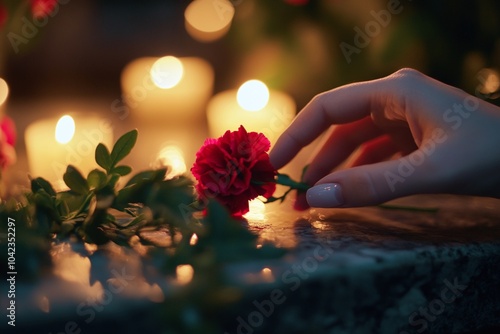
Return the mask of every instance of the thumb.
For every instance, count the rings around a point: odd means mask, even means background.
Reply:
[[[421,150],[416,150],[409,155],[396,160],[387,161],[374,164],[360,166],[331,173],[320,180],[307,191],[307,201],[311,207],[350,207],[376,205],[400,197],[418,193],[432,193],[441,191],[447,178],[443,175],[442,168],[437,168],[435,162]]]

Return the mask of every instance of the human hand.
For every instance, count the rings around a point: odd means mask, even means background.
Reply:
[[[435,80],[415,70],[402,69],[387,77],[376,80],[346,85],[318,95],[301,111],[289,127],[280,137],[270,152],[271,162],[276,169],[283,167],[303,148],[331,126],[336,125],[318,153],[312,160],[302,180],[312,186],[305,194],[298,194],[296,207],[349,207],[373,205],[404,196],[422,193],[449,193],[500,197],[500,108],[470,95],[463,91]],[[347,159],[359,147],[360,153],[346,169],[331,172]],[[402,154],[398,159],[387,160],[398,152]]]

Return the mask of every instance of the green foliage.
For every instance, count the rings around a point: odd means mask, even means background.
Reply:
[[[85,177],[75,166],[69,165],[62,178],[69,189],[57,192],[48,181],[40,177],[31,179],[31,191],[17,205],[6,207],[4,203],[0,207],[6,214],[17,215],[24,214],[23,219],[49,239],[52,235],[59,239],[75,236],[82,241],[99,245],[111,241],[121,245],[129,245],[132,237],[137,236],[142,243],[150,245],[153,241],[145,237],[142,232],[146,230],[164,230],[170,234],[175,255],[172,264],[190,263],[191,256],[210,253],[218,263],[238,261],[259,256],[265,252],[256,248],[256,236],[243,227],[240,222],[235,221],[221,205],[211,201],[206,208],[197,202],[191,177],[183,176],[166,179],[167,169],[149,170],[139,172],[132,176],[124,186],[120,187],[121,178],[133,172],[131,167],[119,164],[131,151],[137,141],[138,131],[134,129],[120,137],[110,151],[105,145],[99,144],[95,151],[96,162],[103,169],[94,169]],[[277,178],[285,184],[292,182],[296,187],[302,185],[291,180],[284,174]],[[196,233],[199,237],[199,242],[195,247],[189,244],[190,237]],[[208,214],[202,218],[195,218],[196,213],[204,209]]]
[[[9,216],[19,222],[19,252],[33,259],[39,259],[35,266],[22,270],[35,276],[50,264],[49,251],[52,243],[68,239],[100,245],[112,242],[128,248],[138,241],[144,245],[152,246],[146,259],[158,264],[164,275],[174,278],[178,265],[191,265],[195,271],[192,281],[174,293],[164,307],[165,324],[177,331],[196,333],[219,332],[216,321],[223,311],[231,308],[244,295],[241,287],[237,286],[224,270],[224,264],[281,257],[285,251],[267,243],[257,248],[257,236],[244,227],[240,221],[234,219],[221,204],[212,200],[203,205],[197,201],[191,177],[183,176],[166,179],[167,169],[149,170],[135,173],[124,186],[120,186],[122,177],[133,172],[129,166],[119,164],[131,151],[137,139],[137,131],[133,130],[120,137],[110,152],[102,143],[96,147],[95,158],[101,169],[91,170],[85,178],[75,166],[68,166],[62,178],[69,189],[57,192],[48,181],[40,177],[31,180],[31,191],[20,200],[0,203],[0,215],[5,222]],[[166,233],[171,241],[168,246],[147,235],[152,231]],[[195,312],[198,316],[196,321],[184,321],[186,309]],[[193,244],[191,239],[195,233],[199,240]],[[2,242],[3,229],[0,225],[0,242]],[[201,211],[205,211],[206,215],[200,215]]]

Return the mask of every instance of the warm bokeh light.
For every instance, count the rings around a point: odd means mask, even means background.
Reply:
[[[190,265],[178,265],[176,268],[176,273],[177,281],[182,285],[188,284],[192,279],[194,274],[194,270],[192,266]]]
[[[235,10],[233,4],[228,0],[195,0],[187,7],[184,14],[185,18],[185,23],[186,29],[190,36],[197,40],[205,42],[210,42],[218,39],[224,36],[227,32],[234,16]]]
[[[244,215],[245,218],[250,221],[261,221],[265,219],[265,209],[266,211],[265,205],[261,199],[258,198],[253,200],[249,201],[249,212]]]
[[[198,238],[197,234],[193,234],[191,238],[190,239],[190,245],[194,245],[198,242]]]
[[[271,269],[266,267],[267,268],[263,268],[261,272],[262,278],[267,282],[273,282],[274,280],[274,276]]]
[[[159,168],[164,167],[168,167],[166,178],[169,179],[182,174],[186,172],[187,168],[182,150],[178,147],[174,145],[167,145],[162,148],[158,154],[156,161],[155,166]]]
[[[57,123],[55,130],[55,138],[58,143],[65,144],[71,141],[75,133],[75,123],[72,117],[68,115],[65,115],[61,117]]]
[[[40,310],[44,312],[45,313],[49,313],[50,309],[50,303],[48,297],[44,295],[40,296],[37,296],[35,300]]]
[[[183,76],[184,70],[182,62],[177,58],[173,56],[164,56],[166,57],[159,58],[153,65],[150,71],[150,75],[153,82],[157,87],[164,89],[169,89],[175,87],[181,80]]]
[[[494,93],[498,91],[500,87],[500,74],[495,70],[487,68],[484,69],[483,69],[478,73],[478,77],[480,81],[481,86],[480,87],[481,93],[486,94],[490,94]]]
[[[0,105],[4,104],[8,97],[9,93],[9,87],[6,81],[2,78],[0,78]]]
[[[262,109],[268,104],[270,95],[268,87],[261,81],[257,80],[249,80],[241,85],[237,93],[237,100],[239,105],[244,109],[248,111],[257,111]]]

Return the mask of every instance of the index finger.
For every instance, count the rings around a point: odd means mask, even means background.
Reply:
[[[377,97],[381,97],[380,91],[383,91],[381,84],[385,78],[371,81],[351,84],[334,89],[318,95],[314,98],[305,106],[287,129],[283,133],[279,138],[270,153],[270,159],[273,166],[278,169],[285,165],[304,147],[310,143],[333,124],[339,124],[351,122],[362,118],[370,114],[373,110],[376,104]]]

